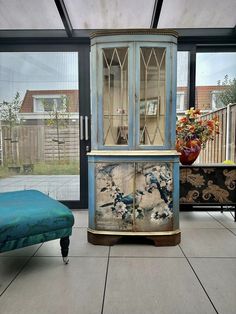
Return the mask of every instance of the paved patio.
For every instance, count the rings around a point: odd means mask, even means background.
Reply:
[[[13,176],[9,178],[0,179],[0,192],[6,192],[20,190],[32,189],[36,189],[50,196],[55,199],[60,200],[80,200],[80,175],[16,175],[18,176]]]

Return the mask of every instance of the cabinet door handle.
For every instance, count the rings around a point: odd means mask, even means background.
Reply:
[[[84,140],[84,133],[83,122],[83,118],[85,117],[81,116],[80,117],[80,140]]]
[[[88,140],[89,138],[88,123],[88,116],[85,116],[85,140]]]

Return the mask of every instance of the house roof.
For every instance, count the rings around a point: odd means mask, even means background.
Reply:
[[[68,97],[69,103],[69,112],[78,112],[79,110],[79,91],[77,90],[27,90],[25,95],[19,112],[22,113],[33,113],[34,111],[33,100],[35,96],[40,96],[40,95],[44,96],[49,95],[65,95]]]
[[[225,89],[225,86],[221,86],[215,85],[217,86],[196,86],[196,105],[198,105],[198,108],[205,109],[211,109],[212,101],[212,92],[217,91],[221,91]]]
[[[212,105],[212,92],[225,90],[226,86],[218,85],[210,85],[208,86],[196,86],[196,98],[195,105],[199,108],[205,110],[210,110]],[[185,102],[187,101],[187,97],[188,87],[186,86],[178,86],[177,88],[177,92],[184,92],[185,96]]]

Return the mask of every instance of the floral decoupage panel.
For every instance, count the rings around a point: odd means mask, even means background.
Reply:
[[[135,180],[136,184],[135,191],[135,218],[134,227],[135,231],[167,231],[173,229],[173,202],[172,195],[173,190],[172,163],[164,163],[150,162],[148,163],[136,163],[135,176],[136,174]]]
[[[95,218],[96,228],[102,230],[123,230],[132,231],[133,227],[133,210],[134,198],[133,200],[134,192],[134,177],[135,173],[134,168],[134,163],[124,163],[96,163],[96,209]]]

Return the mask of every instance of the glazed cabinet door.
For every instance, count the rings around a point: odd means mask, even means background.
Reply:
[[[114,46],[114,44],[100,45],[98,51],[98,87],[97,85],[98,93],[97,97],[98,103],[98,123],[97,127],[98,135],[98,145],[100,149],[128,149],[132,146],[133,138],[133,132],[132,128],[133,124],[132,118],[133,114],[133,81],[132,77],[133,69],[133,47],[131,44],[119,43]]]
[[[167,44],[149,43],[136,44],[136,87],[135,91],[136,125],[137,125],[136,136],[136,148],[147,149],[168,149],[172,148],[172,144],[171,137],[174,138],[174,131],[175,122],[171,114],[174,105],[172,95],[173,81],[174,79],[171,74],[174,63],[171,57],[173,53],[171,46]]]

